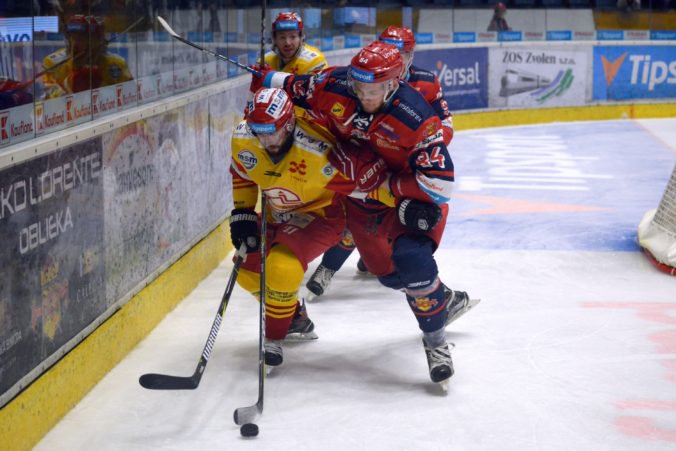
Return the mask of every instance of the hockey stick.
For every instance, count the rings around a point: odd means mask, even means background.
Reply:
[[[190,376],[185,377],[162,374],[151,373],[142,375],[139,379],[140,385],[147,389],[166,390],[196,389],[199,384],[206,367],[218,333],[221,325],[222,319],[230,299],[239,271],[241,265],[245,258],[246,252],[246,244],[243,243],[235,254],[236,256],[233,268],[220,304],[215,318],[212,324],[210,332],[199,361],[194,373]]]
[[[259,346],[258,350],[259,364],[258,378],[259,386],[257,402],[250,406],[236,408],[233,415],[235,424],[240,425],[251,423],[263,412],[264,402],[265,358],[265,349],[264,345],[265,341],[266,283],[265,271],[266,249],[266,232],[267,228],[266,221],[266,204],[267,202],[265,192],[261,189],[261,228],[260,249],[261,255],[260,278],[259,328]],[[266,0],[262,0],[261,25],[261,47],[260,64],[264,63],[264,41],[266,6]]]
[[[235,60],[207,49],[193,42],[178,35],[161,16],[157,16],[157,18],[163,28],[174,38],[196,49],[218,58],[226,61],[259,77],[263,76],[260,72]]]

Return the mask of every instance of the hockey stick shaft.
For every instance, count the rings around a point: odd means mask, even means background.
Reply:
[[[246,252],[246,244],[243,243],[237,251],[235,261],[224,293],[205,345],[195,371],[192,376],[185,377],[162,374],[151,373],[142,375],[139,379],[140,385],[147,389],[166,390],[193,389],[197,388],[207,364],[221,325],[222,319],[230,299],[241,265],[244,260]]]
[[[210,50],[178,35],[165,20],[165,19],[158,15],[157,18],[163,28],[175,39],[196,49],[220,59],[226,61],[259,77],[263,75],[260,72],[233,59]]]
[[[267,201],[265,192],[261,190],[261,229],[260,250],[261,254],[260,277],[259,329],[258,366],[258,378],[259,386],[257,402],[250,406],[237,408],[234,412],[234,422],[238,425],[253,423],[256,418],[263,413],[264,401],[265,361],[265,334],[266,294],[266,240],[267,226],[266,222],[267,214]],[[264,64],[264,44],[266,9],[266,0],[262,0],[261,23],[261,38],[260,63]]]

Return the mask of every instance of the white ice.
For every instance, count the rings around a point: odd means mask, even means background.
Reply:
[[[138,376],[151,371],[187,376],[194,371],[232,266],[228,258],[114,369],[36,446],[37,451],[116,450],[507,450],[637,450],[676,450],[676,278],[658,272],[635,247],[635,229],[643,212],[658,205],[676,158],[676,119],[545,125],[457,133],[453,146],[460,187],[443,244],[436,255],[443,282],[483,300],[480,305],[448,328],[448,339],[456,344],[453,356],[456,371],[446,396],[430,381],[418,327],[401,293],[381,287],[375,279],[355,276],[356,252],[336,276],[327,295],[308,306],[319,340],[285,346],[285,363],[265,380],[265,409],[259,420],[260,434],[256,439],[242,439],[232,417],[234,408],[254,404],[257,397],[258,305],[237,286],[227,310],[216,345],[198,390],[179,392],[148,391],[138,386]],[[486,184],[495,166],[488,136],[546,136],[557,135],[585,174],[606,174],[609,178],[578,180],[585,190],[494,189],[490,191],[462,190],[463,173]],[[526,213],[480,211],[488,207],[476,195],[510,200],[541,202]],[[541,203],[594,207],[599,210],[542,212]]]

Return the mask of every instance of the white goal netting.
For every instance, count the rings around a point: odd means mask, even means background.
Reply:
[[[644,216],[638,228],[638,239],[640,245],[651,260],[659,269],[676,276],[676,164],[658,208],[648,211]]]

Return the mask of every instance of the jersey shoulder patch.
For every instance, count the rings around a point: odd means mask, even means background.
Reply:
[[[411,82],[419,81],[434,82],[436,78],[436,75],[430,71],[416,67],[417,66],[411,66],[409,73],[410,75],[408,81]]]
[[[424,122],[431,116],[435,116],[434,112],[423,96],[412,87],[406,84],[402,84],[396,92],[389,113],[412,130],[417,130],[423,122]]]
[[[294,132],[294,144],[298,147],[302,149],[318,155],[323,155],[332,149],[332,145],[323,140],[308,127],[297,125],[297,126]]]
[[[43,59],[43,65],[47,68],[51,67],[62,62],[68,58],[68,54],[65,48],[62,48],[50,54]]]

